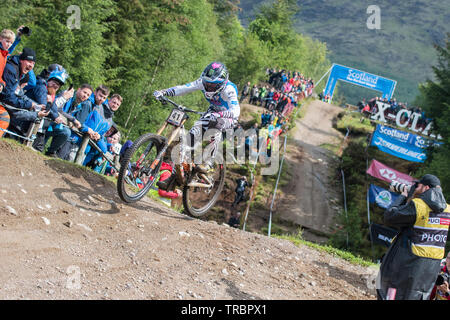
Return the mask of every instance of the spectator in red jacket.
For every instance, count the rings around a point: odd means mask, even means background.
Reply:
[[[449,283],[450,271],[448,268],[450,265],[450,252],[448,252],[445,260],[442,264],[441,271],[438,277],[438,279],[435,286],[434,287],[430,296],[430,300],[450,300],[450,294]],[[439,280],[439,276],[441,277],[440,282]]]

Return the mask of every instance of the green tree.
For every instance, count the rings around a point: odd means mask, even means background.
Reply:
[[[277,0],[271,5],[262,5],[259,12],[254,20],[249,24],[249,30],[257,35],[262,40],[268,43],[271,47],[279,49],[281,47],[286,47],[286,45],[293,37],[295,33],[292,27],[292,18],[299,9],[299,8],[294,0]]]
[[[450,33],[447,37],[446,45],[442,47],[436,46],[438,57],[438,64],[433,69],[436,81],[429,80],[418,87],[423,97],[419,99],[422,103],[428,117],[433,119],[436,131],[442,136],[443,145],[432,150],[425,167],[421,173],[430,173],[434,174],[440,178],[443,189],[446,199],[450,199],[450,163],[448,159],[450,158],[450,64]]]
[[[152,1],[140,2],[140,6],[136,7],[125,1],[119,1],[119,12],[117,16],[117,30],[113,40],[121,50],[110,60],[111,67],[120,62],[125,67],[121,74],[121,81],[114,83],[114,88],[123,92],[125,102],[117,114],[119,122],[127,132],[130,138],[135,138],[142,133],[154,131],[164,120],[168,113],[167,109],[162,109],[160,104],[155,101],[152,96],[153,91],[192,81],[199,77],[204,67],[212,60],[217,60],[222,56],[223,48],[221,41],[217,36],[219,32],[212,5],[205,0],[194,0],[190,1]],[[198,93],[179,98],[186,104],[191,106],[205,108],[202,94]]]
[[[269,49],[263,41],[259,40],[256,36],[251,33],[247,33],[243,41],[235,50],[232,57],[228,60],[228,67],[236,84],[242,84],[249,81],[254,83],[265,78],[265,67],[271,63]]]
[[[327,52],[326,45],[296,32],[293,26],[293,17],[299,9],[296,2],[292,0],[277,0],[272,5],[266,4],[261,6],[255,18],[249,25],[249,31],[267,46],[269,52],[268,63],[272,66],[279,66],[288,70],[295,70],[299,71],[308,77],[319,77],[329,68],[330,63],[326,57]]]
[[[22,42],[16,51],[19,52],[23,46],[31,47],[36,51],[37,59],[35,70],[37,74],[44,68],[53,63],[59,63],[67,69],[74,83],[88,82],[95,86],[103,82],[108,71],[103,64],[109,53],[106,47],[105,35],[109,32],[110,25],[107,20],[113,14],[115,9],[114,2],[109,0],[96,0],[90,1],[84,0],[70,1],[58,0],[54,1],[42,0],[35,0],[24,4],[18,1],[13,1],[5,7],[7,15],[17,13],[17,17],[6,19],[17,25],[24,24],[33,29],[30,37],[22,36]],[[71,15],[66,9],[71,5],[77,5],[80,9],[80,29],[68,27],[67,21]]]

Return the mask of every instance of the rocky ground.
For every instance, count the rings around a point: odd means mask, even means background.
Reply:
[[[164,205],[149,199],[130,205],[122,203],[117,195],[115,184],[87,170],[62,161],[47,158],[28,149],[2,139],[0,143],[0,160],[2,164],[0,176],[0,299],[218,299],[246,299],[364,300],[375,299],[372,282],[377,270],[356,265],[306,246],[298,247],[288,241],[247,232],[216,223],[191,218],[173,211]]]

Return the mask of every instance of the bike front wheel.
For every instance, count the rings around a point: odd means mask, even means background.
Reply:
[[[117,190],[119,195],[122,200],[128,203],[136,202],[143,198],[148,192],[155,182],[155,178],[159,171],[162,161],[157,161],[161,159],[160,151],[163,149],[164,143],[161,137],[153,134],[146,134],[139,137],[126,152],[123,157],[120,164],[120,169],[117,182]]]
[[[185,186],[183,190],[183,205],[187,213],[195,217],[200,217],[205,215],[214,205],[222,192],[225,180],[226,167],[222,164],[216,164],[210,171],[212,172],[207,177],[212,182],[212,186],[208,188],[204,187]],[[196,182],[204,183],[200,177]]]

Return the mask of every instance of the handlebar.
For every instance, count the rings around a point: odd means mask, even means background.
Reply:
[[[183,111],[185,112],[194,113],[200,115],[204,115],[205,113],[206,112],[201,112],[194,110],[188,108],[176,103],[173,101],[163,96],[158,99],[162,104],[166,104],[168,102],[174,106],[178,109]]]

